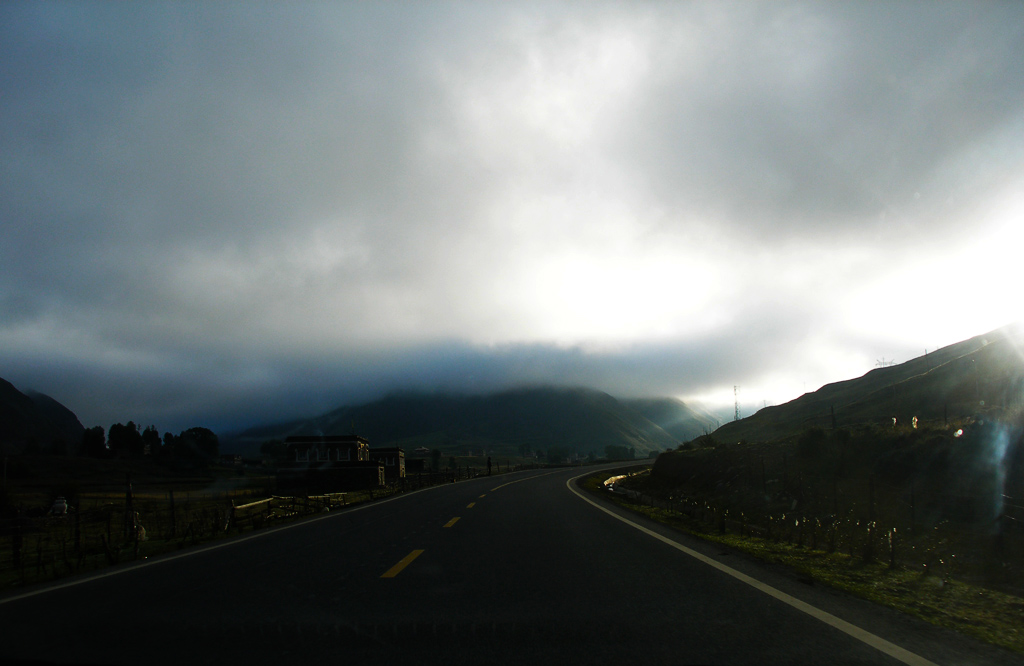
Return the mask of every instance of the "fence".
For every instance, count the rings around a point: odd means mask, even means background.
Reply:
[[[1008,495],[1001,484],[986,480],[945,487],[924,483],[891,483],[874,476],[807,478],[783,454],[774,458],[749,456],[747,460],[732,459],[715,470],[718,480],[704,485],[696,474],[683,483],[672,485],[634,478],[617,485],[635,501],[677,513],[704,530],[727,532],[788,543],[813,550],[845,553],[861,561],[913,568],[948,579],[953,576],[995,586],[1016,593],[1024,592],[1024,498]]]
[[[0,583],[3,587],[40,582],[175,550],[223,536],[267,527],[277,523],[399,493],[485,475],[487,470],[465,467],[434,471],[415,472],[382,488],[328,494],[287,496],[272,494],[270,486],[218,492],[169,490],[132,486],[129,479],[124,492],[84,493],[73,499],[65,515],[44,515],[42,510],[0,518]],[[506,472],[521,468],[506,464],[493,467]]]
[[[402,491],[399,485],[383,489],[311,496],[274,496],[254,499],[258,491],[243,491],[213,495],[176,492],[138,492],[114,494],[84,494],[71,504],[64,515],[21,515],[0,519],[0,584],[6,586],[45,581],[118,563],[142,558],[185,547],[223,536],[266,527],[279,522],[338,508]]]

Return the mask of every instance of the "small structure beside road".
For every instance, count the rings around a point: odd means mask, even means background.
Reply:
[[[403,449],[399,447],[379,447],[369,449],[369,458],[379,462],[384,465],[385,475],[385,479],[388,483],[399,481],[406,477],[406,468],[405,453]]]
[[[368,440],[357,435],[289,436],[285,442],[288,452],[289,461],[279,467],[277,481],[278,489],[282,491],[301,492],[308,494],[318,494],[378,488],[385,485],[385,466],[380,460],[371,460]]]

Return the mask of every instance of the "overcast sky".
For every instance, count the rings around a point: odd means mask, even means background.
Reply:
[[[484,391],[527,383],[584,384],[618,396],[661,395],[731,405],[736,384],[746,406],[780,403],[827,383],[862,375],[883,358],[900,361],[1020,319],[1024,230],[1024,2],[928,2],[914,3],[600,3],[6,2],[0,8],[0,377],[59,399],[88,426],[132,420],[174,432],[195,425],[224,429],[316,413],[400,389]]]

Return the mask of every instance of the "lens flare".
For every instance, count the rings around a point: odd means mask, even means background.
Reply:
[[[1020,433],[1006,425],[1001,425],[996,428],[994,435],[986,444],[988,448],[988,462],[994,474],[993,503],[993,516],[996,521],[1003,515],[1004,498],[1007,470],[1006,471],[1007,456],[1011,443]]]

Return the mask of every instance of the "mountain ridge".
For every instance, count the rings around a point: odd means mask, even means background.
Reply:
[[[527,386],[486,394],[474,395],[398,392],[368,403],[341,407],[316,417],[249,429],[236,436],[227,446],[252,452],[264,441],[293,435],[355,433],[368,438],[373,446],[400,445],[408,449],[424,446],[455,452],[498,450],[522,453],[560,447],[582,456],[603,456],[607,446],[625,447],[641,457],[678,446],[682,441],[671,432],[702,432],[713,417],[691,409],[681,402],[670,399],[620,400],[604,392],[582,387]],[[660,414],[651,413],[652,405],[660,407]]]
[[[81,442],[84,427],[74,412],[48,395],[33,391],[22,392],[9,382],[0,377],[0,453],[13,454],[22,453],[35,447],[46,452],[76,452]]]
[[[701,407],[673,398],[635,398],[621,401],[680,441],[686,442],[713,431],[721,425],[720,420]]]
[[[769,441],[791,437],[808,428],[848,427],[863,424],[883,424],[895,418],[897,423],[910,422],[915,418],[934,421],[968,417],[1019,408],[1024,387],[1024,331],[1018,326],[1010,325],[950,345],[897,365],[872,369],[860,377],[833,382],[781,405],[767,407],[746,418],[724,424],[711,434],[718,441],[754,440]]]

